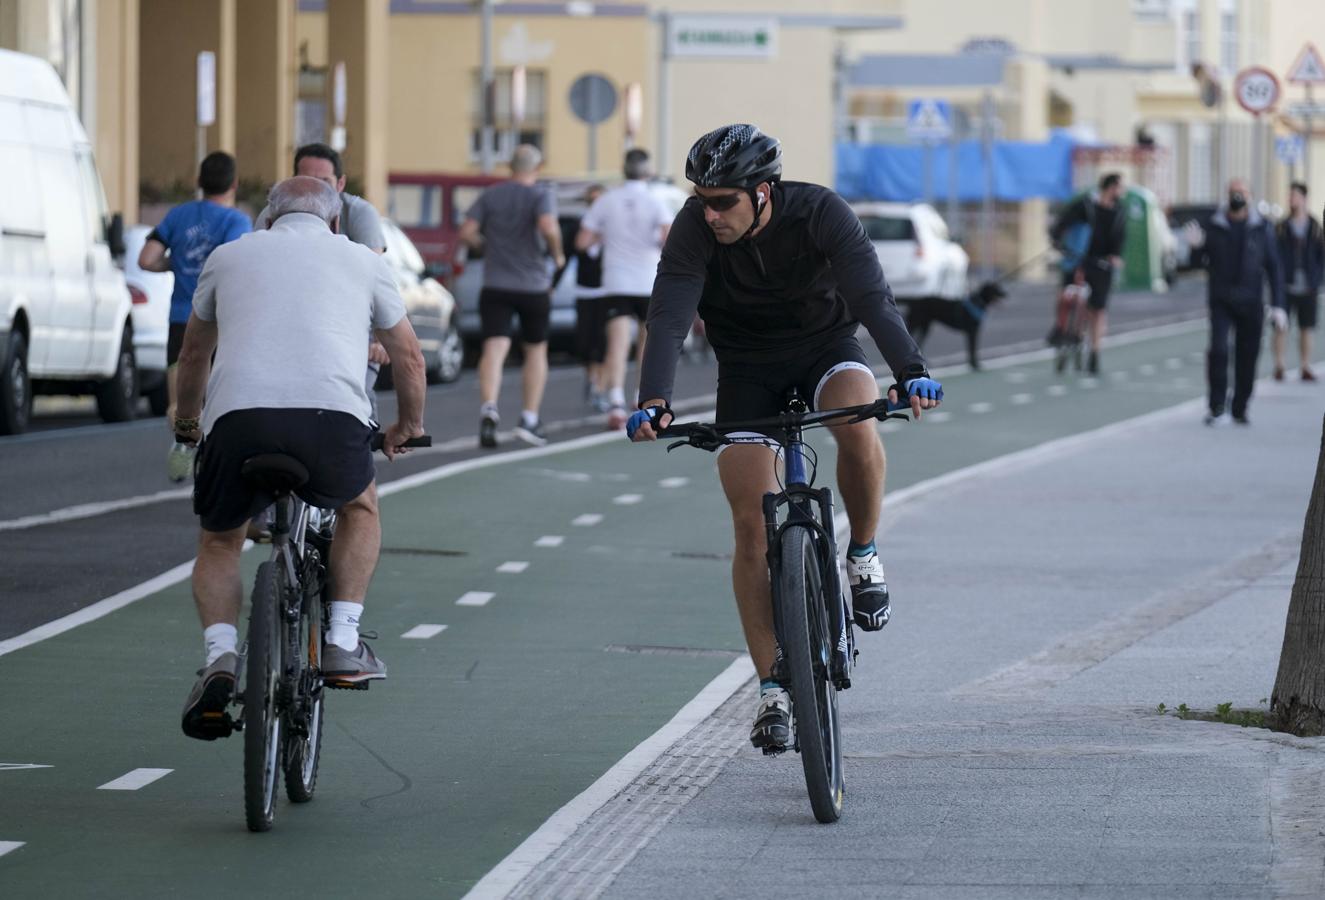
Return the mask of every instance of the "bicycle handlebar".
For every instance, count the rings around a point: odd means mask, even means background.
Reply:
[[[801,413],[785,412],[775,417],[738,422],[716,423],[674,423],[657,433],[660,438],[682,438],[666,448],[670,450],[686,445],[712,451],[721,446],[734,443],[727,435],[734,432],[779,429],[824,427],[830,420],[847,419],[843,424],[855,424],[873,419],[881,421],[892,419],[909,420],[909,416],[890,405],[886,397],[868,404],[837,409]]]
[[[408,439],[399,446],[407,448],[423,448],[432,446],[432,437],[429,435],[424,435],[417,437]],[[383,449],[385,436],[383,432],[378,431],[373,434],[369,444],[372,451],[379,451]]]

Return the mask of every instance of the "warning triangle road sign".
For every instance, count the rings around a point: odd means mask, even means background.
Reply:
[[[1306,43],[1288,73],[1287,78],[1289,82],[1304,84],[1320,84],[1325,83],[1325,61],[1312,43]]]

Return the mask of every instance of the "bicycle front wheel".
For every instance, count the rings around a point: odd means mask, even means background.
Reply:
[[[299,623],[297,651],[303,662],[298,678],[299,694],[294,700],[290,726],[285,739],[284,760],[284,781],[288,798],[296,804],[312,800],[316,785],[322,735],[324,694],[320,673],[320,661],[322,634],[322,597],[306,597]]]
[[[250,611],[244,696],[244,792],[246,821],[250,831],[265,832],[272,826],[281,751],[282,727],[279,694],[281,655],[280,630],[276,616],[280,595],[280,577],[278,564],[270,561],[259,565]]]
[[[806,527],[789,527],[783,533],[781,541],[781,568],[779,602],[781,606],[782,647],[789,671],[796,740],[815,818],[822,823],[836,822],[840,816],[844,798],[844,789],[836,692],[830,676],[832,640],[815,535]]]

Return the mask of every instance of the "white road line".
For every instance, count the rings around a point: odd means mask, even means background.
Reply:
[[[742,655],[712,681],[665,725],[635,748],[585,790],[556,812],[475,885],[465,896],[467,900],[483,900],[506,897],[521,880],[575,832],[578,827],[615,795],[629,784],[675,742],[704,720],[755,674],[750,658]]]
[[[1024,383],[1029,377],[1028,373],[1022,372],[1013,372],[1005,374],[1005,378],[1009,383],[1016,384]]]
[[[990,412],[994,409],[994,404],[986,401],[982,401],[970,404],[969,409],[970,412],[976,414],[984,414]]]
[[[1081,379],[1078,383],[1081,388],[1086,389],[1096,389],[1099,384],[1098,378],[1093,376],[1089,376]]]
[[[192,497],[192,487],[164,490],[151,494],[117,500],[80,504],[46,513],[22,517],[15,519],[0,521],[0,531],[19,530],[44,525],[98,516],[106,513],[149,505],[164,501]]]
[[[643,496],[639,494],[632,494],[628,493],[617,496],[613,499],[613,503],[619,505],[634,505],[639,503],[643,500]]]
[[[1047,387],[1046,392],[1052,396],[1063,396],[1068,393],[1068,389],[1066,386],[1059,384],[1052,384]]]
[[[1034,401],[1034,395],[1027,393],[1018,393],[1010,396],[1010,402],[1014,405],[1025,405]]]
[[[404,639],[418,639],[420,640],[432,638],[446,629],[448,625],[442,624],[420,624],[410,629],[400,636]]]
[[[0,857],[5,855],[25,845],[25,842],[15,841],[0,841]]]
[[[534,543],[535,547],[553,548],[561,546],[564,542],[564,537],[559,535],[546,535],[538,538]]]
[[[1167,369],[1174,370],[1180,369],[1183,365],[1183,361],[1178,357],[1171,357],[1166,359],[1164,364]]]
[[[137,790],[162,778],[175,770],[168,768],[137,768],[120,777],[100,786],[97,790],[113,790],[128,791]]]
[[[499,573],[504,573],[517,574],[522,573],[531,565],[526,561],[506,561],[497,567],[496,571]]]
[[[690,479],[686,477],[669,477],[660,480],[658,483],[660,487],[669,489],[682,487],[688,484]]]
[[[1157,370],[1156,366],[1154,364],[1146,363],[1139,366],[1138,370],[1142,375],[1149,376],[1154,375]]]
[[[27,770],[47,768],[51,768],[54,766],[42,764],[20,763],[0,763],[0,772],[4,771]]]
[[[1130,376],[1128,372],[1120,370],[1116,370],[1109,373],[1109,379],[1116,381],[1123,381],[1128,380]]]
[[[581,515],[572,520],[571,524],[575,526],[586,527],[592,526],[601,522],[603,518],[602,514],[591,513]]]
[[[932,424],[938,424],[949,421],[952,417],[952,412],[945,410],[937,410],[922,413],[923,421]]]
[[[495,594],[491,592],[475,591],[471,591],[464,594],[456,601],[456,605],[465,606],[474,606],[479,607],[484,606],[492,600]]]

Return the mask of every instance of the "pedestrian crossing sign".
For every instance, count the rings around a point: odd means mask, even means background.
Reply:
[[[1311,42],[1307,42],[1302,49],[1288,73],[1287,80],[1294,83],[1305,84],[1320,84],[1325,83],[1325,60]]]
[[[908,102],[907,133],[914,140],[943,140],[949,137],[952,131],[952,120],[951,107],[947,101],[931,98],[924,98]]]

